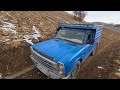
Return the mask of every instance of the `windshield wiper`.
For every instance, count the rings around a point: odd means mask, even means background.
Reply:
[[[56,37],[56,39],[60,39],[70,42],[72,42],[72,46],[74,44],[81,44],[70,40],[66,38]]]
[[[73,45],[77,44],[76,43],[72,41],[67,39],[68,38],[63,38],[59,37],[59,39],[61,39],[72,43],[68,43],[72,45]]]
[[[56,39],[60,39],[65,40],[65,39],[60,37],[56,37]]]
[[[65,38],[57,37],[60,39],[72,42],[72,41]]]

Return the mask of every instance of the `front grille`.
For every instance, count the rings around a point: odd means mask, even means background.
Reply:
[[[51,57],[43,53],[38,51],[37,49],[33,48],[33,50],[40,54],[42,56],[48,58],[48,59],[53,61],[53,57]]]
[[[47,61],[43,58],[39,56],[35,53],[38,53],[34,51],[31,51],[32,56],[39,62],[37,63],[40,63],[49,69],[53,71],[57,71],[57,70],[52,63],[51,63]],[[45,58],[46,58],[46,57],[45,56]]]

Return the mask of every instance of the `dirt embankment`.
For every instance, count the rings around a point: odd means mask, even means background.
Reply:
[[[28,45],[24,42],[20,42],[22,43],[18,46],[20,47],[7,48],[9,47],[5,48],[4,44],[2,47],[1,45],[0,54],[0,74],[1,72],[3,77],[6,76],[13,74],[24,69],[24,68],[29,66],[33,64],[30,58],[30,52],[29,45]]]

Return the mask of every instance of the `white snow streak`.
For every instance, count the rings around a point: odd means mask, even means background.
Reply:
[[[23,40],[27,41],[25,42],[32,44],[30,45],[34,44],[32,41],[33,38],[37,40],[39,39],[37,38],[42,36],[41,35],[36,29],[34,25],[32,29],[34,32],[32,35],[24,35],[23,39],[24,38]]]
[[[0,28],[1,29],[11,31],[11,32],[16,34],[17,32],[14,30],[12,29],[15,29],[16,26],[13,24],[9,22],[6,22],[1,20],[1,21],[4,25],[1,27]]]
[[[2,42],[6,42],[11,40],[10,39],[6,39]]]
[[[117,70],[120,72],[120,69]]]
[[[98,69],[105,69],[103,67],[99,66],[98,65]]]

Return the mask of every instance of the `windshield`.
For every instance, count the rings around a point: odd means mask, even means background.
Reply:
[[[71,30],[67,29],[63,28],[64,29],[60,29],[60,30],[56,36],[55,38],[57,38],[69,41],[80,44],[83,44],[85,33],[84,31],[79,30],[75,30],[71,29],[73,30],[69,29]]]

